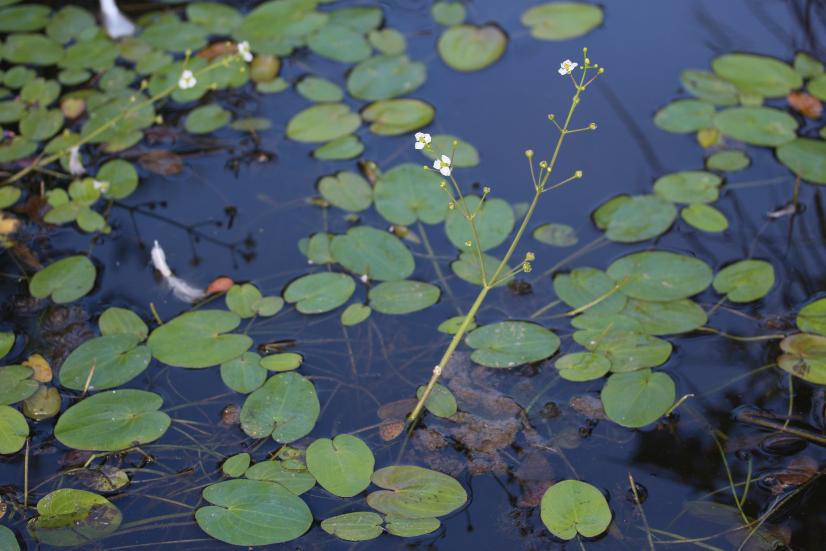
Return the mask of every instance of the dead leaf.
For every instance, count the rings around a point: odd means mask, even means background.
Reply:
[[[52,381],[53,377],[53,372],[47,360],[41,354],[33,354],[26,360],[22,362],[22,364],[31,368],[33,372],[33,379],[42,383],[47,383]]]
[[[180,174],[183,169],[183,162],[180,156],[168,150],[152,150],[140,156],[138,162],[144,169],[154,173],[166,176]]]
[[[383,441],[389,441],[393,440],[397,437],[404,431],[405,423],[404,421],[389,421],[391,422],[382,423],[379,428],[379,434]]]
[[[198,52],[195,56],[210,61],[223,56],[235,54],[237,50],[236,44],[226,41],[222,41],[211,44]]]
[[[234,281],[228,277],[218,277],[212,281],[209,285],[206,290],[207,294],[212,294],[226,292],[234,285]]]
[[[786,99],[791,107],[805,117],[811,119],[819,119],[823,111],[823,106],[820,100],[805,92],[790,92]]]

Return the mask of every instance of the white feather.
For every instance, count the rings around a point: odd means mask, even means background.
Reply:
[[[135,26],[118,8],[114,0],[100,0],[100,5],[103,17],[103,21],[108,35],[112,38],[115,39],[133,35],[135,32]]]
[[[151,259],[154,267],[163,277],[166,284],[172,291],[175,297],[184,302],[193,303],[203,298],[207,295],[206,291],[197,287],[174,275],[167,262],[165,252],[157,241],[155,241],[151,251]]]

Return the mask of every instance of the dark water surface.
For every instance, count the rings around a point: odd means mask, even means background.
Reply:
[[[733,420],[734,409],[752,405],[784,415],[788,404],[787,376],[777,368],[746,376],[776,358],[772,341],[739,342],[700,332],[672,340],[676,349],[663,369],[677,381],[677,395],[694,394],[670,421],[632,432],[605,421],[592,426],[566,406],[572,395],[596,394],[603,384],[556,381],[552,363],[487,375],[489,384],[524,407],[542,445],[562,452],[530,455],[523,432],[513,445],[486,455],[449,446],[430,453],[418,440],[383,442],[375,432],[379,405],[416,394],[449,340],[435,326],[457,312],[447,292],[439,305],[420,313],[399,317],[374,315],[368,322],[342,331],[338,312],[308,318],[288,309],[250,329],[257,343],[293,339],[306,360],[300,371],[313,378],[323,407],[313,437],[356,431],[373,447],[379,468],[398,460],[453,470],[472,496],[468,508],[443,520],[443,529],[430,536],[407,541],[389,536],[357,546],[329,537],[316,525],[302,538],[275,549],[578,549],[578,542],[556,543],[543,527],[536,508],[519,507],[529,463],[543,456],[556,479],[578,476],[606,492],[615,517],[611,534],[583,543],[588,550],[643,549],[648,547],[629,491],[628,472],[645,488],[647,521],[652,527],[699,539],[732,527],[681,514],[684,503],[717,491],[720,503],[731,503],[726,476],[709,425],[734,438],[759,439],[763,432]],[[527,242],[538,255],[532,275],[533,293],[519,297],[506,288],[493,293],[478,318],[479,323],[526,317],[555,298],[547,269],[583,266],[606,267],[613,259],[651,244],[602,246],[561,266],[566,257],[602,235],[589,220],[591,211],[616,193],[645,193],[664,172],[703,168],[703,153],[692,135],[666,134],[652,124],[654,110],[679,95],[679,74],[686,68],[706,69],[714,55],[737,50],[769,54],[789,61],[800,47],[823,57],[823,30],[808,33],[797,14],[804,2],[765,0],[604,1],[606,24],[583,38],[559,43],[533,40],[519,23],[520,14],[535,1],[475,0],[468,4],[468,19],[476,24],[495,20],[511,37],[502,60],[479,73],[461,74],[446,67],[434,52],[439,29],[429,16],[430,1],[383,1],[387,25],[405,32],[410,58],[427,62],[429,79],[411,96],[429,101],[438,111],[430,132],[455,134],[475,144],[483,158],[479,167],[456,171],[461,182],[486,185],[513,204],[530,200],[532,190],[523,150],[549,151],[556,136],[545,115],[567,108],[570,88],[555,71],[561,59],[576,58],[584,45],[607,72],[577,113],[579,127],[595,120],[600,130],[567,139],[557,175],[583,169],[586,178],[543,197],[534,225],[555,221],[576,227],[580,244],[564,250]],[[160,239],[177,274],[204,286],[219,274],[253,282],[266,294],[279,294],[289,281],[312,270],[297,249],[297,240],[323,230],[342,232],[349,226],[342,211],[309,205],[319,177],[356,166],[355,161],[321,163],[310,156],[311,147],[284,139],[288,118],[309,103],[292,90],[270,96],[238,91],[232,108],[238,116],[261,116],[274,121],[258,145],[227,129],[207,138],[185,138],[171,147],[187,156],[184,173],[169,178],[143,172],[140,187],[112,217],[113,233],[97,240],[92,251],[100,271],[95,291],[81,303],[92,321],[109,305],[128,306],[150,319],[149,303],[167,320],[188,308],[158,284],[148,260],[147,244]],[[807,210],[793,219],[769,220],[765,215],[790,199],[794,179],[767,151],[750,149],[753,166],[729,177],[717,205],[733,224],[722,234],[701,234],[680,224],[657,241],[657,248],[695,254],[716,268],[751,255],[773,262],[779,282],[764,300],[730,311],[724,307],[709,321],[716,329],[739,335],[767,334],[788,327],[800,305],[824,289],[826,273],[821,190],[804,184],[800,198]],[[198,505],[202,486],[220,478],[220,459],[256,445],[237,428],[218,427],[222,408],[243,398],[224,387],[217,369],[187,370],[154,365],[128,386],[160,393],[175,418],[203,424],[176,423],[163,439],[145,448],[157,461],[136,474],[127,495],[112,498],[125,515],[123,532],[89,549],[229,549],[205,537],[185,508],[163,499]],[[792,535],[790,548],[802,551],[824,550],[826,484],[819,478],[770,519]],[[36,426],[30,476],[36,497],[58,486],[52,478],[65,451],[56,441],[36,437],[52,431],[48,420]],[[405,161],[422,162],[409,137],[375,137],[362,130],[366,158],[386,168]],[[286,60],[281,76],[291,81],[309,72],[343,83],[345,66],[302,53]],[[37,243],[45,261],[88,248],[88,237],[66,226]],[[317,486],[306,497],[316,519],[365,508],[367,504],[332,498]],[[823,396],[797,382],[794,413],[804,421],[823,426],[812,411],[822,411]],[[6,284],[7,324],[23,334],[37,321],[14,312],[15,294],[27,292]],[[753,486],[745,510],[756,518],[780,498]],[[786,464],[785,456],[757,451],[754,456],[754,477]],[[20,485],[23,461],[20,455],[0,464],[1,484]],[[474,287],[450,276],[449,285],[460,306],[467,308],[475,295]],[[437,255],[455,255],[440,225],[426,228]],[[563,352],[572,347],[567,320],[548,318],[542,321],[563,337]],[[413,279],[437,282],[429,259],[419,255]],[[474,476],[459,468],[468,460],[481,471],[500,461],[508,469]],[[729,455],[735,481],[745,480],[747,460]],[[811,444],[802,453],[823,464],[825,452]],[[718,298],[709,290],[697,299],[708,310]],[[276,447],[268,441],[252,453],[259,460]],[[148,530],[128,523],[162,515]],[[363,216],[369,225],[386,225],[373,210]],[[737,549],[720,537],[710,543],[720,549]],[[273,154],[272,162],[259,162],[258,150]],[[699,547],[659,544],[658,549]],[[5,256],[3,272],[15,271]]]

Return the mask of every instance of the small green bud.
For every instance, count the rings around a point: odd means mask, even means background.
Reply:
[[[472,242],[469,240],[465,242],[465,246],[469,248],[472,246]]]
[[[525,258],[527,261],[531,261],[535,260],[535,256],[534,253],[529,251],[529,252],[526,253]]]
[[[589,124],[589,129],[592,130],[596,130],[597,128],[597,124],[593,122]]]
[[[531,158],[533,157],[534,153],[535,152],[531,149],[529,149],[525,151],[525,156],[530,159]]]
[[[554,121],[555,120],[555,116],[554,114],[550,114],[549,113],[548,118],[550,121]]]
[[[486,195],[490,193],[491,192],[491,188],[487,186],[483,187],[483,193]]]
[[[581,170],[577,170],[575,173],[575,177],[577,178],[581,178],[583,177],[583,173]]]

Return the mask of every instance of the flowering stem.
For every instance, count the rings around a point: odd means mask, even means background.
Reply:
[[[564,125],[559,131],[559,136],[550,161],[540,174],[534,186],[535,194],[525,215],[505,255],[490,279],[483,278],[482,287],[474,302],[435,368],[424,390],[415,407],[408,418],[409,428],[412,431],[420,417],[425,404],[442,374],[444,368],[448,363],[483,303],[489,291],[499,283],[500,276],[515,252],[528,226],[555,165],[563,142],[569,132],[568,127],[574,112],[579,103],[581,94],[584,89],[583,83],[589,67],[586,63],[580,82],[576,83],[576,91],[573,97]],[[480,254],[480,267],[483,260]],[[582,174],[577,173],[577,179]]]

